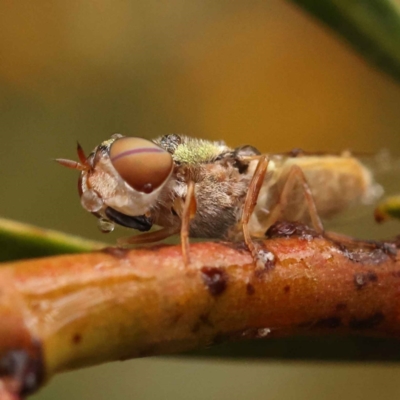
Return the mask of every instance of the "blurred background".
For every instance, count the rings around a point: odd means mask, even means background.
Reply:
[[[76,139],[88,152],[113,133],[147,137],[176,133],[225,141],[230,145],[251,144],[266,152],[286,151],[296,147],[312,150],[336,152],[345,149],[375,153],[387,147],[395,157],[400,155],[400,86],[371,67],[329,31],[291,3],[282,0],[214,1],[207,0],[133,1],[14,1],[2,0],[0,4],[0,158],[1,216],[113,243],[122,231],[105,236],[98,232],[94,218],[81,208],[77,194],[77,173],[60,167],[51,160],[56,157],[75,158]],[[115,363],[60,375],[38,394],[35,399],[184,399],[315,399],[391,399],[400,394],[400,367],[393,365],[327,364],[209,360],[158,358]],[[339,224],[339,230],[360,236],[385,237],[399,233],[400,225],[393,222],[382,227],[374,225],[369,211],[361,221]],[[390,192],[400,192],[399,182],[392,175],[381,177]]]

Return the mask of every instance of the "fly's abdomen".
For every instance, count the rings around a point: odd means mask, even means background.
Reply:
[[[382,190],[373,180],[371,172],[359,161],[353,157],[318,156],[320,157],[305,157],[290,159],[287,160],[282,167],[282,171],[277,182],[279,188],[282,188],[290,170],[293,165],[298,165],[301,169],[311,190],[317,209],[319,216],[323,218],[329,218],[343,211],[353,204],[365,204],[372,203],[381,194]],[[292,209],[294,213],[297,208],[299,214],[304,214],[306,208],[304,196],[304,191],[301,186],[301,182],[297,182],[294,186],[292,195],[288,207]]]

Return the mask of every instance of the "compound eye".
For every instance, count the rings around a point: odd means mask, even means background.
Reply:
[[[123,137],[114,141],[110,149],[110,159],[112,164],[118,173],[126,183],[134,189],[140,192],[149,193],[161,186],[171,174],[173,166],[173,161],[172,157],[169,153],[152,142],[141,138]]]

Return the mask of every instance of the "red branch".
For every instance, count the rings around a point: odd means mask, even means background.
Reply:
[[[30,393],[57,371],[114,360],[184,351],[231,339],[285,336],[303,333],[340,333],[400,337],[400,262],[396,243],[337,243],[315,235],[312,231],[290,224],[281,224],[270,231],[272,237],[261,244],[275,255],[275,261],[262,268],[256,267],[246,249],[241,245],[217,243],[202,243],[190,245],[191,266],[184,267],[180,246],[163,246],[146,249],[129,250],[111,249],[88,254],[52,257],[9,264],[0,269],[0,372],[5,378],[17,380],[10,393]],[[5,398],[0,387],[0,399]]]

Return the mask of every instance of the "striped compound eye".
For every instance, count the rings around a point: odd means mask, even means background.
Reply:
[[[172,157],[169,153],[152,142],[142,138],[125,137],[115,140],[110,149],[110,159],[112,164],[118,173],[127,184],[137,191],[145,193],[150,193],[162,185],[171,174],[173,167],[173,161]]]

